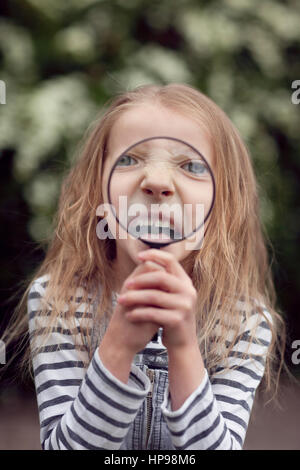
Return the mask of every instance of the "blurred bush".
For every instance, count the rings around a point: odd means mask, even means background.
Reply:
[[[117,0],[113,1],[73,0],[2,0],[0,24],[0,79],[6,83],[7,90],[6,105],[0,105],[1,193],[2,284],[2,299],[13,291],[16,283],[30,273],[42,256],[42,251],[28,255],[28,248],[48,237],[63,175],[73,157],[79,141],[106,101],[115,93],[146,83],[187,82],[207,94],[225,110],[240,131],[252,154],[261,193],[262,219],[275,250],[276,258],[273,268],[280,305],[289,320],[291,340],[300,338],[300,325],[298,314],[300,280],[299,263],[300,208],[298,198],[300,187],[300,168],[299,107],[291,102],[292,82],[300,77],[299,61],[300,43],[300,4],[294,0],[279,1],[263,0],[178,0],[174,2],[165,0]]]

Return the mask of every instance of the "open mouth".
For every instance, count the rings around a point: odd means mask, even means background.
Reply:
[[[152,224],[154,225],[142,224],[137,224],[136,229],[137,232],[141,238],[149,238],[154,239],[152,238],[161,239],[172,239],[172,241],[175,237],[175,232],[173,228],[168,225]]]
[[[152,240],[172,240],[181,238],[181,235],[174,225],[171,219],[167,220],[162,218],[150,221],[147,219],[136,218],[132,223],[134,225],[130,228],[133,229],[137,237],[140,238]]]

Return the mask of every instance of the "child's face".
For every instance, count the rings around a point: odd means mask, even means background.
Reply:
[[[198,123],[182,114],[157,104],[146,103],[134,106],[119,117],[111,129],[108,145],[108,152],[103,171],[103,185],[105,202],[108,201],[106,190],[110,171],[122,152],[130,146],[144,139],[156,136],[167,136],[182,140],[190,144],[201,152],[212,169],[213,152],[208,133]],[[130,195],[135,195],[135,201],[145,204],[170,204],[176,203],[185,204],[196,203],[196,192],[192,182],[188,181],[180,186],[171,173],[167,171],[162,171],[159,165],[153,165],[151,171],[147,171],[139,181],[126,181],[126,192]],[[128,268],[128,274],[140,262],[137,257],[138,252],[149,248],[144,243],[127,235],[126,239],[116,239],[117,261]],[[189,241],[189,250],[187,250],[186,239],[160,249],[173,253],[177,260],[181,262],[187,257],[190,252],[191,242]],[[118,195],[116,190],[116,194],[111,194],[112,202]],[[122,194],[122,188],[119,186],[120,194]],[[140,194],[141,200],[137,200]]]

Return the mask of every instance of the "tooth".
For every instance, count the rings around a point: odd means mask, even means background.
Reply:
[[[163,221],[157,220],[155,221],[154,222],[154,226],[157,227],[169,228],[170,226],[170,225],[167,221]]]

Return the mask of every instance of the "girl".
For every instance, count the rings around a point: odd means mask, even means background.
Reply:
[[[279,381],[274,377],[275,351],[278,343],[283,355],[279,332],[284,326],[279,315],[274,309],[274,293],[258,211],[257,186],[248,153],[237,131],[226,115],[208,98],[191,87],[179,83],[165,86],[145,86],[117,97],[94,127],[75,165],[63,185],[55,230],[46,258],[27,291],[31,353],[40,421],[42,449],[242,449],[256,389],[264,376],[269,389]],[[215,204],[205,229],[205,240],[202,249],[187,251],[184,240],[159,250],[147,248],[141,241],[132,238],[100,240],[96,235],[97,207],[107,200],[106,188],[109,172],[117,156],[136,141],[162,135],[182,139],[200,150],[213,170],[216,186]],[[171,203],[177,190],[176,181],[164,174],[145,174],[140,188],[150,201]],[[152,339],[159,327],[157,342]]]

